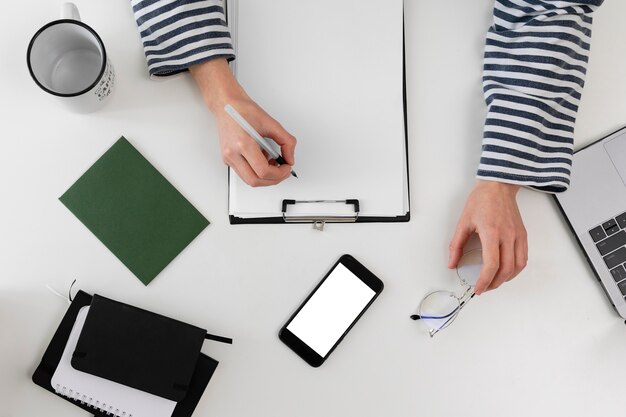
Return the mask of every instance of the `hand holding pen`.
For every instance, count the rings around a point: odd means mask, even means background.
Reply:
[[[208,110],[214,114],[216,119],[221,153],[223,161],[229,166],[248,184],[255,187],[275,185],[290,177],[291,166],[295,164],[294,155],[297,140],[249,97],[233,76],[226,59],[217,58],[190,67],[190,71],[200,90]],[[269,161],[252,137],[241,128],[223,108],[228,102],[264,137],[270,137],[280,146],[282,156],[287,164],[278,166],[273,160]]]
[[[272,147],[268,139],[261,136],[235,108],[231,105],[227,104],[224,109],[229,116],[250,136],[267,155],[269,159],[274,161],[281,166],[284,165],[291,165],[283,157],[283,156]],[[290,173],[293,177],[297,178],[295,171],[291,170]]]

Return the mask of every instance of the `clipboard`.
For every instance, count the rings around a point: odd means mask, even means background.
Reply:
[[[269,215],[260,214],[244,215],[237,213],[234,201],[238,186],[246,193],[260,193],[264,191],[250,191],[233,182],[242,183],[236,174],[229,169],[228,181],[229,191],[229,218],[230,224],[273,224],[312,223],[314,228],[322,231],[326,223],[409,222],[410,218],[410,195],[409,172],[407,103],[406,92],[406,69],[404,23],[402,24],[401,108],[402,135],[398,135],[398,141],[402,140],[402,155],[404,164],[401,182],[402,194],[402,207],[390,215],[386,214],[373,214],[367,210],[368,206],[367,201],[363,201],[358,193],[345,193],[345,195],[326,195],[322,192],[312,192],[310,196],[296,197],[287,194],[272,201],[276,212]],[[235,50],[239,53],[239,27],[245,23],[240,23],[239,15],[241,2],[255,0],[226,0],[226,14]],[[244,64],[236,60],[231,63],[231,68],[237,78]],[[306,171],[301,171],[297,160],[296,167],[300,175],[307,175]],[[294,7],[306,7],[307,3],[295,2]],[[253,98],[262,100],[259,104],[263,107],[262,97],[252,94]],[[403,6],[399,0],[395,0],[402,9],[403,20]],[[400,197],[396,192],[394,199]],[[258,25],[261,31],[263,25]],[[397,89],[394,94],[399,94]],[[398,184],[394,182],[397,189]],[[274,113],[269,109],[270,114]]]

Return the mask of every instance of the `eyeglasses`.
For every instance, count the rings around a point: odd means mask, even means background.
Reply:
[[[456,271],[461,283],[463,287],[463,291],[458,295],[450,291],[440,290],[429,293],[422,300],[418,308],[418,313],[409,317],[414,320],[419,320],[427,326],[431,338],[435,336],[439,331],[449,326],[454,320],[465,306],[474,296],[474,287],[479,278],[482,265],[482,249],[476,249],[464,253],[459,261]]]

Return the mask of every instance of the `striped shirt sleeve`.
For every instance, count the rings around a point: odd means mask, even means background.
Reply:
[[[561,192],[568,189],[573,150],[574,126],[584,83],[590,47],[592,18],[593,11],[602,4],[603,0],[495,0],[493,25],[487,33],[484,61],[483,87],[488,110],[485,123],[482,152],[477,178],[522,185],[546,192]]]
[[[150,75],[154,77],[173,75],[187,70],[191,66],[215,58],[222,57],[231,60],[235,58],[230,35],[226,22],[224,6],[224,0],[131,0],[131,4],[143,45]]]

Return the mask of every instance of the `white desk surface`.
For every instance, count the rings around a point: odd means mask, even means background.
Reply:
[[[497,291],[474,300],[451,327],[431,341],[419,323],[408,320],[423,295],[432,289],[455,289],[455,273],[446,269],[448,243],[477,167],[485,109],[481,89],[481,64],[485,30],[490,25],[492,0],[406,1],[406,20],[412,216],[409,224],[329,225],[322,234],[305,225],[230,226],[228,222],[226,170],[220,160],[215,126],[189,76],[161,83],[148,80],[142,50],[128,2],[77,1],[84,21],[101,33],[117,72],[117,91],[107,107],[91,116],[69,114],[30,80],[24,56],[30,36],[43,24],[57,16],[60,1],[5,2],[0,20],[0,121],[2,131],[0,157],[0,417],[82,416],[87,414],[34,385],[29,379],[68,305],[44,289],[46,283],[64,292],[72,279],[78,278],[78,287],[178,318],[234,338],[234,346],[206,342],[203,351],[221,362],[196,411],[196,416],[438,416],[621,415],[626,365],[626,325],[615,315],[550,197],[525,190],[518,196],[530,240],[529,264],[521,276]],[[141,284],[57,199],[121,134],[126,137],[213,223],[148,286]],[[343,253],[351,253],[385,281],[386,290],[321,369],[310,368],[277,339],[277,330],[336,259]],[[626,124],[626,25],[626,1],[608,1],[596,14],[589,74],[575,134],[578,148]]]

